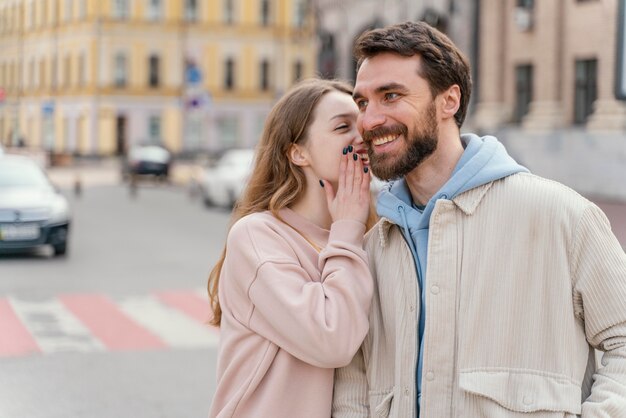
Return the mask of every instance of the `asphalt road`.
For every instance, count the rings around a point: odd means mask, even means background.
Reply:
[[[206,277],[223,244],[229,217],[229,212],[203,209],[199,201],[193,201],[182,188],[149,185],[141,187],[135,199],[121,185],[87,188],[81,198],[71,198],[74,215],[68,258],[54,258],[45,251],[16,256],[0,256],[0,418],[141,417],[206,417],[215,386],[215,363],[218,332],[203,323],[209,313],[205,293]]]

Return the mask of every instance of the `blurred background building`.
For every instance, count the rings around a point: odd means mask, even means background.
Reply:
[[[356,68],[352,55],[353,42],[364,30],[408,20],[423,20],[447,33],[472,62],[474,89],[465,130],[498,135],[513,156],[536,173],[565,183],[582,192],[626,199],[626,109],[623,101],[626,94],[623,0],[0,0],[0,140],[5,144],[23,144],[53,152],[103,156],[123,153],[130,145],[141,142],[163,143],[176,154],[194,154],[255,145],[265,118],[274,101],[298,79],[315,75],[354,80]]]
[[[176,153],[249,146],[255,143],[267,113],[276,98],[297,79],[313,75],[315,71],[315,30],[304,0],[0,0],[0,83],[2,104],[0,108],[0,139],[6,144],[39,147],[52,152],[85,155],[105,155],[122,154],[134,143],[144,142],[161,143]]]

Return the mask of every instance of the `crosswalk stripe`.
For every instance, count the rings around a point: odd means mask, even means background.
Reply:
[[[123,312],[164,341],[170,346],[174,347],[189,348],[212,347],[217,345],[218,337],[200,322],[190,318],[187,314],[159,302],[155,296],[142,296],[140,297],[129,297],[119,302],[119,306]]]
[[[64,295],[59,297],[62,303],[88,327],[95,336],[99,338],[109,350],[134,350],[160,348],[165,346],[163,341],[128,317],[112,302],[107,298],[101,295]]]
[[[211,316],[211,310],[209,302],[206,297],[200,297],[197,292],[173,291],[164,291],[155,293],[162,303],[182,311],[199,322],[206,324]]]
[[[22,355],[30,353],[39,352],[40,349],[34,339],[20,320],[8,300],[0,300],[0,356]]]
[[[16,314],[44,353],[51,353],[63,351],[101,351],[105,348],[100,341],[92,335],[90,331],[64,306],[56,299],[40,301],[24,301],[9,297],[9,301]]]
[[[43,300],[33,301],[10,297],[0,298],[0,357],[20,356],[39,353],[47,354],[66,351],[99,352],[110,350],[135,350],[161,348],[200,348],[217,346],[219,339],[219,329],[208,325],[207,320],[210,316],[210,306],[203,289],[189,289],[185,290],[161,291],[151,294],[111,299],[99,294],[79,294],[63,295]]]

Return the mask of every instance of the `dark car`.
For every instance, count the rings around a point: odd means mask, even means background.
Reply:
[[[44,172],[37,163],[26,157],[5,155],[0,157],[0,252],[32,249],[45,245],[51,245],[56,256],[65,255],[67,251],[70,223],[70,211],[67,199],[56,190]]]
[[[148,175],[155,176],[162,179],[167,179],[169,176],[170,168],[172,160],[170,152],[166,149],[157,145],[143,145],[134,147],[129,150],[127,159],[124,168],[124,177],[140,175]]]

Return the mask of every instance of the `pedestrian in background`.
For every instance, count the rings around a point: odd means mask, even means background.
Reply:
[[[221,327],[217,374],[217,387],[209,417],[234,417],[310,418],[329,417],[331,413],[334,368],[348,365],[368,330],[368,315],[373,286],[363,247],[363,240],[370,213],[370,177],[364,144],[356,128],[357,108],[353,100],[351,86],[340,82],[312,79],[301,83],[287,93],[275,106],[268,117],[256,154],[254,168],[241,200],[236,206],[226,245],[221,258],[211,273],[208,288],[215,316],[211,322]]]
[[[600,208],[563,185],[531,174],[511,158],[495,137],[460,133],[471,94],[470,68],[465,57],[445,35],[422,22],[401,24],[366,32],[357,41],[355,49],[358,66],[354,95],[359,111],[357,126],[368,146],[372,173],[383,180],[397,179],[378,196],[377,210],[382,219],[366,237],[366,248],[375,284],[368,335],[349,367],[337,370],[333,417],[544,417],[626,417],[626,257]],[[600,369],[595,363],[594,348],[604,352]]]

